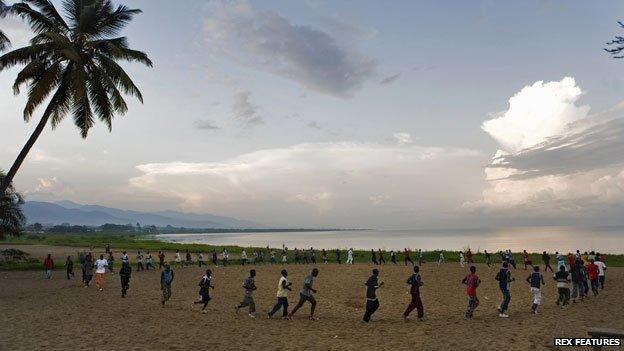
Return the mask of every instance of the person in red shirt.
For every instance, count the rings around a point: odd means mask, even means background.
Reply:
[[[52,275],[52,270],[54,266],[53,259],[51,258],[51,254],[48,254],[46,258],[43,263],[44,272],[44,276],[46,279],[50,279]]]
[[[595,297],[598,294],[599,274],[599,270],[598,266],[594,264],[595,260],[591,259],[589,263],[586,265],[586,269],[589,277],[592,291]]]
[[[474,263],[473,260],[473,254],[470,248],[469,248],[466,253],[467,262],[468,264],[472,264]]]
[[[465,319],[470,319],[473,317],[473,313],[479,304],[479,300],[477,297],[477,288],[481,282],[479,278],[476,274],[476,269],[475,265],[470,267],[470,272],[461,282],[467,286],[467,294],[469,298],[468,305],[465,316]]]
[[[415,265],[413,268],[414,274],[411,275],[406,282],[410,287],[411,300],[405,311],[403,315],[405,321],[408,321],[408,317],[411,312],[415,309],[417,309],[418,317],[419,321],[424,321],[424,309],[422,301],[420,295],[420,288],[423,284],[421,277],[419,273],[419,266]]]

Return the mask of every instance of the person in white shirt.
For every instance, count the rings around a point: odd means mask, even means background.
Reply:
[[[244,266],[247,262],[247,254],[245,250],[242,250],[241,254],[240,258],[241,256],[241,264]]]
[[[287,320],[288,312],[288,292],[293,290],[291,288],[292,283],[287,280],[288,274],[286,270],[281,270],[281,276],[278,282],[277,293],[277,302],[271,311],[267,314],[269,319],[281,308],[283,307],[283,311],[282,318]]]
[[[123,251],[121,257],[120,257],[122,261],[122,264],[124,260],[125,261],[127,262],[129,259],[126,251]]]
[[[599,271],[599,275],[598,276],[601,289],[604,289],[605,277],[605,272],[607,268],[605,263],[602,261],[602,257],[599,257],[599,255],[595,255],[597,256],[595,259],[594,265],[598,266]]]
[[[353,250],[354,249],[350,248],[347,253],[347,260],[346,264],[352,264],[354,263],[353,254]]]
[[[98,291],[102,291],[104,286],[104,277],[108,263],[107,260],[104,259],[104,255],[100,255],[100,258],[95,262],[96,272],[96,284],[100,290]]]
[[[459,255],[460,261],[460,266],[464,268],[465,260],[463,252],[460,251]]]
[[[177,267],[181,266],[181,256],[179,252],[179,250],[176,250],[174,261],[175,261],[175,266]]]
[[[444,255],[442,251],[439,252],[438,266],[440,266],[443,262],[444,264],[445,260]]]

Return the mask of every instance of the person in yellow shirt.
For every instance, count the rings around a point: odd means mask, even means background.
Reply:
[[[288,292],[293,290],[291,288],[292,283],[287,280],[288,273],[284,268],[281,272],[281,276],[278,283],[277,292],[277,302],[273,308],[268,314],[269,320],[279,309],[283,307],[283,314],[282,318],[287,320],[288,312]]]

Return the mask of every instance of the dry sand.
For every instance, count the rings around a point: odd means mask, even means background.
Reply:
[[[76,268],[76,279],[67,281],[62,271],[56,271],[51,280],[43,280],[41,272],[0,272],[0,314],[2,321],[0,332],[0,350],[44,349],[81,349],[178,350],[216,348],[220,350],[280,350],[284,349],[315,350],[507,350],[553,349],[553,337],[585,337],[588,327],[624,328],[624,268],[610,268],[607,273],[607,289],[601,295],[563,310],[554,304],[557,295],[555,285],[548,274],[540,315],[529,314],[532,298],[525,280],[529,272],[521,269],[511,271],[518,281],[513,284],[509,319],[498,318],[496,309],[501,297],[494,276],[497,269],[478,264],[478,272],[483,282],[478,292],[481,302],[472,321],[463,320],[467,300],[464,287],[460,282],[467,270],[454,263],[448,263],[440,267],[428,262],[422,268],[423,281],[422,296],[428,321],[418,322],[414,311],[412,321],[405,323],[400,316],[409,301],[405,281],[411,273],[411,267],[386,265],[380,267],[380,278],[387,283],[378,293],[381,305],[371,324],[365,325],[360,322],[365,302],[365,282],[373,266],[363,264],[351,266],[319,264],[320,273],[316,281],[319,321],[307,321],[308,305],[301,309],[293,321],[267,320],[265,313],[275,302],[275,292],[281,266],[266,265],[254,267],[257,271],[255,299],[259,317],[251,320],[246,313],[235,314],[233,307],[241,300],[243,293],[241,285],[250,267],[212,267],[214,290],[207,314],[200,314],[198,305],[192,306],[191,302],[197,298],[198,283],[204,271],[196,266],[176,269],[171,302],[164,308],[160,307],[159,271],[133,272],[128,298],[120,298],[119,276],[107,274],[105,291],[99,293],[94,285],[87,289],[80,284],[80,267]],[[68,254],[76,254],[77,248],[22,246],[24,250],[38,256],[50,251],[59,259]],[[303,278],[311,269],[312,265],[291,265],[286,266],[296,291],[300,288]],[[291,308],[297,302],[297,292],[290,296]]]

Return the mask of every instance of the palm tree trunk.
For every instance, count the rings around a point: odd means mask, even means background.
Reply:
[[[17,172],[20,167],[28,154],[32,147],[35,143],[45,127],[49,118],[49,114],[45,113],[35,129],[26,143],[17,157],[12,166],[4,178],[4,180],[0,186],[0,194],[5,194],[6,189],[8,188]]]

